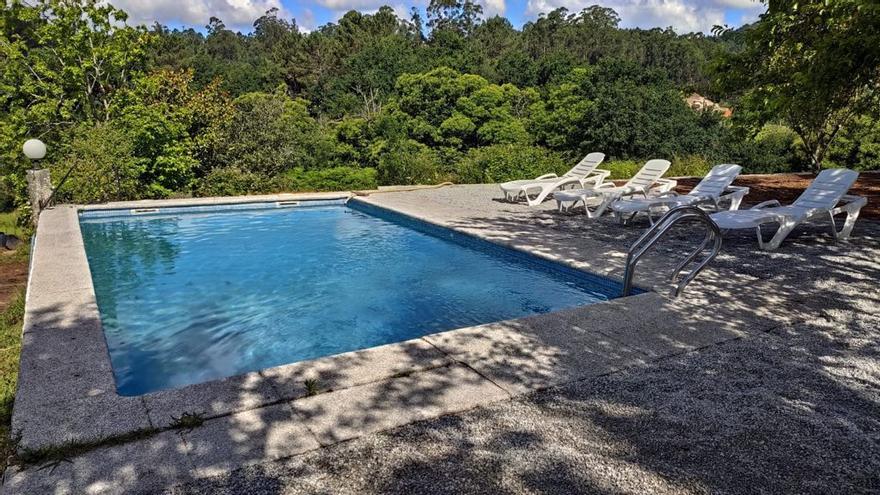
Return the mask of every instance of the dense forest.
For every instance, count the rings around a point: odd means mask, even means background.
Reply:
[[[757,23],[735,30],[718,27],[712,35],[675,33],[670,29],[622,29],[616,12],[596,5],[576,13],[558,9],[516,29],[503,17],[483,18],[481,6],[468,0],[431,0],[424,17],[416,10],[405,20],[387,6],[370,15],[351,10],[338,21],[308,32],[271,10],[255,21],[251,33],[232,32],[214,17],[203,31],[127,25],[125,12],[95,0],[6,1],[0,16],[0,200],[5,208],[23,205],[25,159],[21,154],[21,142],[37,136],[50,147],[45,163],[56,182],[66,179],[59,198],[78,202],[302,190],[345,190],[387,184],[499,181],[564,170],[588,151],[606,152],[615,175],[626,176],[644,159],[660,157],[674,161],[672,174],[700,174],[717,162],[741,163],[748,172],[801,171],[836,165],[862,169],[880,168],[880,114],[877,102],[880,11],[867,0],[831,2],[774,2]],[[694,92],[732,108],[732,118],[714,110],[697,111],[684,102]]]

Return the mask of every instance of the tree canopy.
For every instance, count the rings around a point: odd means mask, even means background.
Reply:
[[[867,113],[876,117],[880,98],[880,4],[872,0],[837,0],[833,1],[773,0],[759,22],[744,31],[744,51],[728,53],[718,69],[719,83],[728,92],[741,94],[744,122],[759,126],[769,122],[786,122],[799,135],[813,170],[820,169],[827,153],[839,132]]]
[[[878,6],[869,0],[774,2],[756,24],[735,30],[720,29],[712,35],[676,33],[670,29],[623,29],[616,11],[595,5],[574,13],[560,7],[516,29],[505,17],[487,17],[473,0],[431,0],[425,20],[416,10],[406,19],[387,6],[369,14],[353,11],[308,33],[273,9],[256,19],[249,34],[230,30],[220,18],[209,18],[204,30],[128,25],[126,13],[98,0],[6,1],[0,15],[0,150],[3,203],[23,199],[22,141],[37,136],[49,143],[48,164],[61,176],[75,164],[61,198],[84,202],[188,194],[224,194],[443,181],[497,181],[562,170],[589,151],[605,151],[618,171],[631,170],[634,161],[663,156],[673,160],[674,173],[700,173],[716,161],[739,162],[750,171],[800,170],[826,163],[860,168],[877,167]],[[733,108],[733,119],[687,107],[685,97],[694,91]]]

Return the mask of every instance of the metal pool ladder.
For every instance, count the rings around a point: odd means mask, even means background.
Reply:
[[[706,212],[696,206],[680,206],[671,209],[657,222],[646,231],[629,249],[625,268],[623,289],[622,296],[628,296],[632,288],[632,281],[637,263],[674,225],[683,220],[696,219],[706,227],[706,234],[701,244],[682,261],[677,265],[670,278],[671,283],[679,282],[672,289],[672,297],[678,297],[684,289],[711,260],[715,258],[719,252],[722,244],[722,236],[719,228]],[[694,261],[698,256],[710,243],[713,243],[712,249],[706,257],[695,265],[685,276],[679,279],[682,270]]]

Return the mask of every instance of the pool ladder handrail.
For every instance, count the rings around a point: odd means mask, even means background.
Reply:
[[[673,226],[683,220],[690,219],[698,219],[706,228],[706,234],[701,244],[682,261],[677,265],[670,278],[671,283],[675,283],[683,269],[695,260],[711,241],[714,245],[708,256],[697,264],[687,275],[679,280],[677,285],[673,287],[671,297],[678,297],[683,290],[720,251],[722,243],[722,237],[721,230],[705,211],[696,206],[685,205],[672,208],[658,221],[653,225],[629,248],[625,268],[623,290],[622,296],[628,296],[632,289],[632,281],[637,263]]]

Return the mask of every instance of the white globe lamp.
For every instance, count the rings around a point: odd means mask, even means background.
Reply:
[[[41,140],[37,139],[28,139],[24,144],[22,148],[24,154],[28,158],[32,160],[38,160],[44,158],[46,154],[46,145]]]

